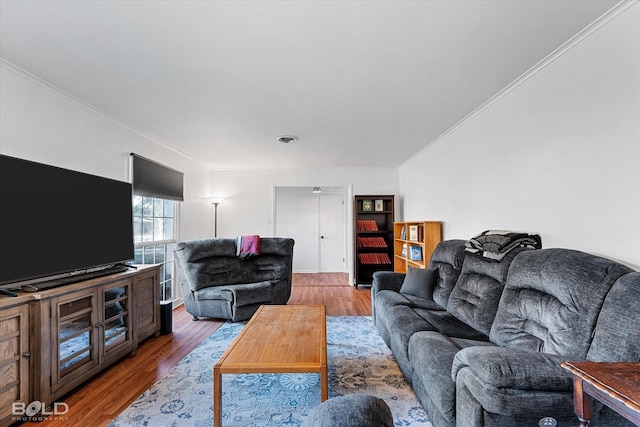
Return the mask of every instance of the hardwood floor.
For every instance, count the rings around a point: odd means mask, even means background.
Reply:
[[[202,319],[194,323],[182,306],[173,309],[173,334],[151,338],[142,343],[137,352],[136,356],[124,359],[69,394],[63,400],[69,407],[69,412],[60,418],[41,422],[26,422],[20,425],[27,427],[88,426],[105,426],[154,383],[165,375],[185,356],[216,330],[224,322],[210,319]],[[347,284],[346,274],[336,273],[304,274],[294,274],[291,299],[288,304],[325,304],[327,316],[350,315],[371,315],[370,288],[355,288]]]
[[[312,274],[306,273],[294,273],[292,280],[293,286],[305,286],[303,285],[316,286],[320,285],[327,286],[344,286],[349,285],[348,278],[348,273],[316,273]]]
[[[294,288],[288,304],[314,304],[325,305],[327,316],[336,316],[345,315],[356,316],[371,315],[370,289],[364,288],[357,289],[347,286],[340,287],[332,286],[302,286]]]

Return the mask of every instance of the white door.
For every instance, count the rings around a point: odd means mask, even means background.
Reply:
[[[346,272],[346,264],[345,259],[346,255],[345,230],[345,217],[344,194],[337,194],[321,193],[319,196],[319,213],[318,220],[319,242],[319,272]]]
[[[319,245],[317,241],[318,231],[318,206],[317,195],[312,193],[310,188],[304,187],[277,187],[275,197],[275,235],[281,237],[289,237],[295,239],[293,263],[293,271],[297,273],[313,273],[318,272]]]
[[[337,187],[327,191],[323,187],[323,192],[319,194],[313,194],[310,187],[275,187],[275,211],[274,232],[276,236],[295,238],[293,265],[294,273],[343,272],[348,271],[344,260],[346,252],[346,217],[344,201],[346,197],[346,189],[342,187]]]

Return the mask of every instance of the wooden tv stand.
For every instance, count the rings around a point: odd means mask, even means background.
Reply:
[[[48,406],[101,371],[126,356],[134,356],[140,341],[160,333],[159,265],[146,266],[133,270],[78,282],[33,293],[18,292],[18,297],[0,297],[0,378],[14,378],[0,385],[0,426],[8,426],[17,420],[13,410],[14,401],[28,405],[36,400]]]

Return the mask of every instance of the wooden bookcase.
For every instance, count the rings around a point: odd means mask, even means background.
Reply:
[[[356,288],[360,285],[371,285],[373,273],[377,271],[393,271],[393,234],[394,212],[394,195],[356,195],[354,199],[354,282]]]
[[[398,222],[394,223],[394,241],[393,245],[394,263],[394,272],[406,273],[409,266],[417,268],[426,268],[428,264],[434,249],[442,239],[442,222],[438,221],[417,221],[413,222]]]

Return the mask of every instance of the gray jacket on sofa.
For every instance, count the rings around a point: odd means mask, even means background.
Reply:
[[[573,410],[572,375],[559,365],[566,360],[615,361],[640,361],[640,273],[613,261],[570,249],[517,250],[498,263],[464,252],[464,240],[442,242],[434,252],[428,268],[438,268],[437,284],[431,300],[399,293],[405,275],[388,272],[374,273],[372,300],[374,321],[435,426],[534,426],[545,416],[554,417],[560,426],[574,426],[577,420]],[[594,407],[594,424],[606,426],[622,426],[631,425],[608,408],[596,403]]]
[[[237,254],[235,238],[217,238],[186,241],[178,243],[175,249],[176,263],[180,271],[179,275],[186,311],[194,316],[194,321],[199,316],[226,319],[233,321],[248,320],[262,304],[286,304],[291,294],[292,264],[294,240],[289,238],[266,237],[260,239],[260,254],[246,258],[240,258]]]

